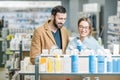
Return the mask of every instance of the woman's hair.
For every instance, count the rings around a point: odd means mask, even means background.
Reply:
[[[93,31],[92,23],[90,19],[87,17],[83,17],[79,19],[78,22],[78,26],[79,28],[79,24],[83,21],[84,21],[88,22],[90,31],[89,35],[92,35]]]
[[[50,14],[55,16],[58,12],[61,13],[66,13],[66,9],[62,6],[57,6],[53,8],[51,12],[52,13]]]

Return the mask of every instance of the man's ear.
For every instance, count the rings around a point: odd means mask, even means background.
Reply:
[[[51,19],[54,20],[54,15],[51,15]]]

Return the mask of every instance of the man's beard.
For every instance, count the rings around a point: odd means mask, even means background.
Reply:
[[[63,24],[61,23],[57,23],[56,19],[54,19],[53,23],[56,28],[62,28],[63,26]],[[57,25],[60,24],[61,24],[61,26]]]

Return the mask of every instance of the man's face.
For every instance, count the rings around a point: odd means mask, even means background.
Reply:
[[[53,23],[56,28],[62,28],[66,20],[67,15],[65,14],[67,13],[57,13],[54,17]]]

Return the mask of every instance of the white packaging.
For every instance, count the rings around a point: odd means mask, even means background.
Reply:
[[[83,12],[100,12],[100,5],[99,5],[96,3],[87,3],[89,4],[84,4],[83,7]]]
[[[113,44],[113,55],[119,55],[119,44]]]
[[[15,50],[15,43],[14,45],[15,40],[13,38],[10,42],[10,50]]]
[[[35,71],[35,65],[27,65],[27,72],[31,72],[34,73]]]
[[[21,60],[20,65],[21,65],[20,69],[21,67],[21,71],[24,71],[24,60]]]
[[[39,65],[39,72],[46,72],[47,70],[46,66],[47,68],[47,58],[45,57],[41,57],[39,60],[40,64]]]
[[[117,10],[117,12],[120,12],[120,1],[118,1]]]
[[[24,60],[24,71],[27,71],[27,66],[29,65],[30,61],[30,57],[25,57]]]
[[[89,62],[88,58],[83,57],[79,57],[79,63],[78,61],[79,65],[78,63],[79,67],[79,72],[82,73],[88,73],[89,71]]]
[[[48,54],[48,49],[42,49],[42,54]]]
[[[62,72],[67,73],[71,73],[71,59],[69,55],[64,55],[63,59],[62,60]]]

